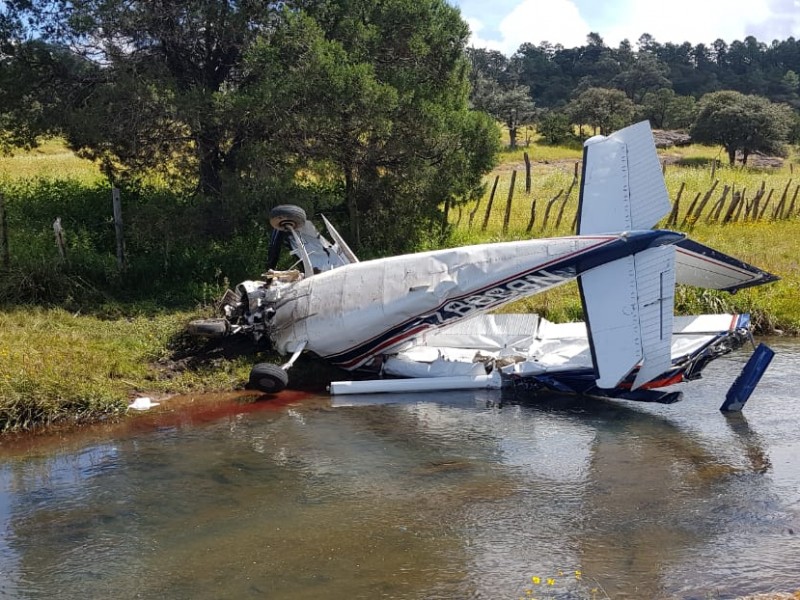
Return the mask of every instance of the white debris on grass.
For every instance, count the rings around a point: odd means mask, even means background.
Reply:
[[[157,402],[153,402],[151,398],[147,397],[139,397],[134,400],[128,407],[128,409],[141,410],[139,411],[147,410],[160,404]]]

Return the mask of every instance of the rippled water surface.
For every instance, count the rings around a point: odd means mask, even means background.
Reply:
[[[22,443],[4,443],[0,472],[0,598],[492,598],[546,597],[557,598],[728,598],[754,592],[800,590],[800,424],[798,400],[800,344],[773,339],[778,355],[742,416],[726,417],[716,411],[724,392],[748,356],[739,353],[712,363],[703,380],[685,387],[685,401],[669,406],[558,399],[541,403],[480,392],[362,398],[348,405],[326,397],[284,396],[277,401],[252,403],[253,397],[200,402],[84,432]]]

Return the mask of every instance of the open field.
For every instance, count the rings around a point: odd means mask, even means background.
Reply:
[[[5,181],[42,178],[47,179],[72,179],[88,184],[95,183],[103,178],[96,164],[88,160],[82,159],[66,148],[63,142],[58,139],[50,139],[42,142],[40,146],[29,151],[17,150],[10,156],[4,156],[0,154],[0,186]]]

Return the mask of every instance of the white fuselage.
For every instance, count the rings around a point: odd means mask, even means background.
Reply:
[[[291,353],[304,343],[307,349],[346,369],[361,367],[373,357],[398,348],[418,334],[497,307],[512,301],[561,284],[575,277],[574,259],[619,239],[620,235],[593,235],[487,244],[405,255],[350,264],[297,281],[282,289],[270,333],[275,348],[282,353]]]

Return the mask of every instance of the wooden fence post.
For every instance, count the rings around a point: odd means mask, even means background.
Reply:
[[[122,209],[121,205],[120,190],[112,185],[112,202],[114,223],[116,239],[116,250],[118,270],[123,270],[125,266],[125,247],[123,231]]]
[[[756,216],[756,220],[759,220],[763,218],[770,203],[774,192],[774,188],[770,188],[769,192],[765,201],[763,205],[760,210]]]
[[[572,222],[571,229],[577,235],[578,222],[579,218],[579,205],[577,208]],[[574,173],[573,177],[574,181],[578,181],[579,177],[579,170],[581,166],[581,161],[576,161],[574,165]]]
[[[720,180],[715,180],[710,189],[706,193],[698,206],[693,219],[692,225],[699,220],[701,215],[717,186]]]
[[[516,170],[513,170],[511,176],[510,188],[509,189],[506,208],[503,225],[503,234],[506,234],[508,230],[512,206],[513,197],[514,193],[516,176]]]
[[[747,205],[744,216],[745,220],[749,219],[755,221],[758,217],[760,200],[765,193],[765,181],[762,181],[761,185],[754,196],[753,200],[749,203]]]
[[[677,221],[680,204],[680,200],[685,187],[685,180],[683,183],[682,181],[674,204],[670,215],[667,222],[667,227],[673,227],[677,226]]]
[[[489,199],[486,210],[481,230],[485,231],[487,227],[492,207],[493,201],[499,180],[499,174],[495,179]]]
[[[531,163],[527,151],[525,151],[523,155],[525,164],[526,174],[526,178],[525,182],[526,192],[528,195],[531,191],[532,184],[531,177]]]
[[[564,193],[564,189],[561,189],[556,196],[549,200],[547,206],[545,210],[545,214],[543,220],[542,231],[547,227],[552,206],[562,195]]]
[[[10,269],[10,259],[7,224],[7,216],[5,204],[5,198],[2,192],[0,192],[0,265],[5,270]]]
[[[780,200],[778,204],[774,210],[772,216],[773,220],[776,219],[783,219],[783,212],[787,201],[789,189],[793,180],[790,179],[787,184],[784,190]]]
[[[682,222],[681,227],[683,228],[691,218],[693,212],[697,203],[701,197],[701,193],[699,191],[695,197],[692,201],[689,206]]]
[[[787,215],[787,218],[791,217],[795,215],[795,211],[796,201],[798,196],[798,192],[800,192],[800,184],[795,189],[790,205]]]
[[[712,219],[716,221],[718,220],[722,209],[724,206],[726,198],[728,194],[731,189],[729,185],[725,185],[722,193],[720,198],[713,206],[706,218],[706,224],[710,223]]]
[[[471,230],[473,223],[474,218],[480,206],[481,201],[483,197],[479,198],[478,199],[474,208],[469,214],[468,223],[468,230]]]
[[[724,216],[722,221],[723,225],[729,223],[733,217],[739,204],[743,199],[746,188],[745,188],[740,192],[734,192],[732,196],[732,200]]]
[[[62,226],[60,217],[57,217],[53,223],[53,227],[55,238],[55,242],[62,260],[66,260],[67,256],[67,252],[64,234]]]
[[[561,204],[555,226],[555,229],[558,230],[561,224],[563,215],[565,208],[573,189],[579,179],[575,176],[572,181],[569,187]]]
[[[533,227],[535,221],[536,211],[536,201],[535,197],[532,201],[530,211],[530,216],[528,224],[526,230],[527,233],[530,233]]]

